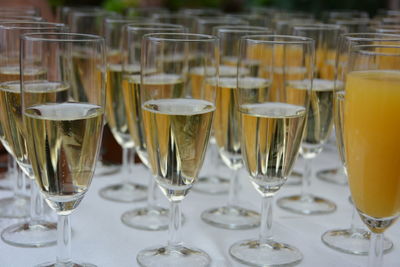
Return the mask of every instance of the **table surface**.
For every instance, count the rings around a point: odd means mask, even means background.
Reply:
[[[105,200],[100,197],[98,193],[102,187],[121,181],[121,173],[105,177],[99,177],[95,176],[88,192],[79,207],[71,216],[71,223],[73,228],[72,249],[72,258],[78,260],[93,263],[100,267],[120,267],[137,266],[136,255],[141,249],[167,242],[167,231],[150,232],[132,229],[122,224],[120,219],[121,213],[134,208],[144,206],[145,202],[127,203],[118,203]],[[327,230],[348,227],[351,219],[352,207],[348,200],[348,190],[346,186],[331,184],[313,178],[311,189],[313,193],[331,200],[337,204],[337,210],[333,213],[326,215],[303,216],[291,213],[275,207],[273,229],[275,239],[295,246],[303,252],[304,258],[298,266],[317,267],[344,266],[348,267],[359,266],[367,266],[367,256],[350,255],[338,252],[327,247],[321,242],[321,235]],[[259,228],[248,230],[227,230],[213,227],[203,222],[200,218],[201,212],[208,208],[220,206],[226,203],[227,195],[211,196],[192,191],[183,202],[182,210],[186,217],[186,222],[182,228],[182,235],[185,243],[205,250],[213,260],[212,267],[236,267],[243,266],[232,259],[228,252],[230,245],[239,240],[258,237]],[[0,267],[27,267],[55,259],[56,247],[38,248],[19,248],[7,245],[0,240]],[[261,203],[261,197],[250,184],[244,169],[240,173],[241,190],[239,195],[242,205],[259,211]],[[384,234],[394,242],[394,249],[384,257],[384,267],[391,267],[400,266],[400,223],[396,223]],[[332,149],[326,149],[314,162],[314,171],[340,165],[336,154]],[[132,181],[139,183],[147,184],[147,175],[145,169],[137,164],[130,175]],[[299,193],[302,187],[285,185],[276,195],[275,200],[281,197]],[[0,219],[0,231],[17,220]],[[160,193],[158,199],[159,205],[168,206],[166,199]],[[0,197],[6,197],[12,194],[7,191],[0,191]],[[302,170],[301,160],[296,163],[295,169]],[[222,166],[221,171],[230,174],[228,169]],[[212,170],[203,167],[204,173]]]

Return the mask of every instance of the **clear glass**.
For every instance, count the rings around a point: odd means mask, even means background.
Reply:
[[[134,147],[144,166],[149,167],[146,145],[144,138],[143,118],[140,108],[141,80],[140,82],[141,42],[144,34],[158,32],[184,32],[185,28],[181,25],[157,23],[133,23],[124,26],[123,30],[122,47],[120,50],[124,54],[123,61],[123,72],[122,91],[129,133]],[[169,211],[165,208],[157,206],[156,195],[157,193],[152,175],[148,176],[147,206],[132,209],[122,214],[121,219],[124,224],[130,227],[142,230],[156,231],[157,230],[166,230],[168,226]]]
[[[211,164],[208,172],[200,176],[194,188],[195,192],[211,195],[219,195],[228,193],[230,189],[230,179],[221,171],[223,163],[220,156],[218,154],[218,148],[216,147],[216,141],[212,131],[209,151],[207,154],[207,159]],[[235,25],[240,26],[244,26],[249,24],[246,20],[224,16],[207,15],[205,16],[196,17],[194,22],[193,31],[199,34],[213,34],[213,27]],[[203,14],[203,12],[208,13],[209,9],[196,9],[194,10],[182,10],[182,12],[186,14],[191,12]],[[211,13],[213,13],[214,9],[211,9]]]
[[[399,100],[400,72],[399,66],[400,58],[400,47],[397,42],[394,46],[391,42],[383,41],[384,45],[375,44],[375,40],[373,45],[364,45],[352,44],[348,56],[348,66],[346,70],[345,85],[342,91],[342,98],[338,105],[343,122],[339,124],[343,140],[341,147],[348,177],[353,202],[362,220],[372,232],[371,236],[368,267],[379,267],[383,266],[384,239],[383,234],[387,228],[391,226],[400,215],[400,183],[397,177],[398,166],[397,162],[399,146],[392,140],[399,134],[398,125]]]
[[[238,199],[239,187],[239,171],[243,165],[240,144],[240,127],[239,114],[237,110],[235,91],[237,87],[237,68],[239,52],[239,42],[240,38],[246,35],[259,34],[271,34],[272,31],[264,27],[246,26],[238,25],[236,26],[218,26],[214,28],[213,35],[217,36],[220,41],[219,78],[216,95],[216,108],[213,126],[213,131],[217,146],[220,156],[225,164],[232,172],[227,203],[221,207],[211,208],[204,211],[201,215],[202,220],[211,225],[222,228],[233,229],[247,229],[257,227],[260,222],[260,215],[255,211],[245,208],[240,204]],[[251,75],[257,76],[256,70],[259,66],[257,62],[253,60],[252,65],[249,60],[248,67],[238,70],[247,72]]]
[[[31,166],[27,152],[23,121],[21,110],[20,77],[20,35],[29,32],[63,32],[67,30],[64,24],[26,21],[10,22],[5,21],[0,23],[0,33],[6,41],[2,47],[0,53],[3,55],[0,60],[1,73],[0,74],[0,113],[1,111],[0,121],[2,129],[2,141],[8,151],[12,154],[18,165],[25,174],[19,174],[16,181],[18,190],[16,192],[16,196],[20,196],[20,189],[25,190],[24,176],[34,179]],[[31,182],[30,207],[30,215],[28,220],[10,226],[4,229],[1,234],[2,240],[7,243],[15,246],[24,247],[40,247],[54,245],[56,240],[56,224],[43,220],[43,201],[37,193],[37,188]],[[43,72],[38,69],[32,69],[32,73],[28,73],[24,79],[34,79],[38,75]],[[17,197],[16,201],[17,207],[16,211],[27,208],[20,205],[27,201]]]
[[[333,127],[333,101],[334,79],[334,72],[336,53],[337,38],[344,31],[339,25],[325,24],[309,24],[311,25],[293,26],[293,35],[306,36],[315,40],[315,64],[310,108],[308,112],[306,132],[301,146],[300,153],[304,160],[304,169],[302,183],[302,190],[300,194],[281,198],[277,201],[279,207],[288,211],[305,215],[333,213],[336,209],[336,205],[331,201],[315,195],[310,192],[311,186],[311,181],[314,177],[313,166],[313,160],[321,153],[323,146],[329,137]],[[292,75],[296,75],[297,70],[293,70]]]
[[[23,78],[21,82],[23,103],[22,109],[26,136],[28,155],[31,162],[36,183],[47,203],[58,214],[57,257],[55,262],[45,263],[36,266],[95,266],[87,263],[80,264],[71,259],[71,225],[69,217],[83,199],[91,183],[99,152],[104,122],[105,106],[106,67],[105,42],[102,37],[94,35],[63,33],[31,33],[21,36],[21,73]],[[24,79],[24,75],[34,68],[47,70],[33,79]],[[85,82],[81,84],[77,75],[85,75]]]
[[[217,81],[218,47],[218,40],[215,36],[179,33],[156,33],[145,35],[142,43],[141,64],[141,105],[148,157],[153,175],[158,185],[170,203],[169,240],[166,245],[149,248],[138,252],[137,259],[140,266],[210,266],[211,258],[204,251],[184,245],[180,237],[181,220],[182,220],[180,204],[196,181],[203,162],[210,134],[213,116],[215,109],[215,86],[206,86],[207,81]],[[199,83],[192,71],[197,68],[204,70],[204,82]]]
[[[306,124],[306,115],[310,104],[311,86],[313,72],[314,42],[311,38],[290,36],[272,35],[251,35],[242,38],[240,44],[240,54],[238,68],[238,87],[236,92],[238,108],[240,116],[241,150],[250,181],[262,197],[261,222],[259,238],[236,242],[229,249],[230,255],[239,262],[252,266],[288,266],[300,262],[303,257],[301,252],[296,248],[290,245],[276,241],[272,233],[273,211],[273,196],[284,185],[297,157]],[[255,72],[250,74],[239,69],[248,67],[253,60],[259,60],[259,67]],[[281,71],[290,69],[303,69],[299,75],[293,75],[289,72]],[[296,88],[301,84],[301,90]]]
[[[107,100],[106,109],[106,117],[108,124],[115,139],[122,148],[123,156],[122,155],[121,182],[110,185],[100,190],[100,196],[111,201],[122,202],[136,202],[146,199],[147,191],[147,187],[132,181],[130,177],[132,177],[131,168],[134,163],[135,152],[133,139],[129,133],[128,120],[131,117],[127,115],[124,98],[123,87],[123,63],[127,55],[124,51],[123,46],[124,39],[123,34],[123,27],[130,23],[138,23],[138,19],[105,18],[104,23],[104,35],[106,39],[107,53],[107,83],[106,96]]]
[[[340,106],[343,100],[344,90],[346,83],[346,74],[348,71],[348,61],[351,47],[355,45],[390,44],[399,44],[400,40],[400,35],[375,33],[348,33],[340,36],[338,42],[336,65],[336,70],[334,100],[334,106],[335,126],[338,148],[341,161],[343,165],[343,174],[347,181],[347,177],[344,171],[344,167],[346,164],[343,146],[343,135],[342,131],[343,119]],[[370,233],[366,230],[357,225],[357,219],[355,216],[356,210],[354,207],[351,219],[350,227],[346,228],[330,230],[324,233],[321,238],[324,244],[336,250],[350,254],[365,255],[369,253]],[[393,246],[392,242],[386,238],[384,240],[384,251],[386,252],[390,251]]]

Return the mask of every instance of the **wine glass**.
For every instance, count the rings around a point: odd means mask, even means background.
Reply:
[[[17,15],[36,16],[40,16],[40,9],[37,8],[32,6],[20,6],[16,7],[2,7],[1,10],[2,13],[7,13],[10,15]]]
[[[334,65],[336,54],[337,37],[344,31],[339,25],[325,24],[313,24],[311,25],[293,26],[294,35],[305,36],[315,39],[316,51],[313,85],[310,102],[310,109],[308,110],[306,130],[301,147],[300,153],[304,159],[304,169],[302,183],[302,190],[300,194],[285,197],[278,199],[277,203],[279,207],[288,211],[300,214],[308,215],[313,214],[324,214],[333,212],[337,209],[335,203],[322,197],[316,196],[310,193],[311,180],[314,175],[312,168],[314,159],[322,150],[323,146],[329,137],[333,128],[333,101],[334,79]],[[294,69],[284,70],[294,76],[298,75],[304,70],[296,68]],[[298,86],[303,86],[299,83]]]
[[[106,70],[105,43],[103,38],[95,35],[89,35],[70,33],[34,33],[22,35],[21,40],[21,81],[23,102],[22,107],[23,116],[26,132],[29,158],[32,164],[36,182],[50,207],[58,213],[58,253],[56,262],[37,265],[43,267],[54,266],[85,266],[90,267],[95,265],[86,263],[80,264],[72,261],[70,255],[71,241],[70,214],[77,208],[88,190],[93,176],[101,141],[104,121],[105,103]],[[86,71],[86,85],[81,92],[82,87],[75,88],[76,83],[72,74],[75,57],[73,55],[84,50],[86,54],[78,64]],[[39,68],[48,70],[42,76],[32,80],[25,79],[26,74],[33,68]]]
[[[126,114],[129,131],[136,151],[143,164],[148,168],[150,168],[147,152],[147,148],[144,135],[144,129],[142,113],[140,107],[140,97],[142,93],[140,77],[141,51],[141,45],[142,39],[145,34],[160,32],[173,33],[181,33],[185,31],[184,27],[180,25],[159,23],[133,23],[125,26],[123,30],[124,33],[123,50],[125,54],[123,65],[123,75],[122,88]],[[121,217],[121,221],[126,225],[137,229],[154,231],[157,230],[164,230],[168,228],[168,224],[169,210],[158,206],[156,202],[156,184],[150,172],[149,173],[147,199],[147,205],[124,212]],[[174,58],[164,58],[164,63],[167,67],[168,64],[174,65],[175,59],[179,61],[178,57]],[[181,54],[181,61],[183,55]]]
[[[13,190],[13,195],[14,196],[0,199],[0,218],[25,218],[29,216],[29,199],[25,197],[26,185],[25,178],[17,167],[10,148],[6,140],[0,122],[0,141],[1,143],[8,153],[8,159],[7,172],[2,174],[2,182],[0,187],[5,190]],[[43,21],[44,19],[40,17],[25,15],[24,10],[19,11],[15,10],[11,13],[8,11],[0,11],[0,23],[5,22],[32,21]],[[1,73],[3,73],[7,68],[3,65],[0,69],[0,82],[6,81],[9,79],[2,77]]]
[[[260,217],[257,212],[241,207],[238,202],[239,184],[239,171],[243,165],[240,144],[240,134],[239,130],[240,126],[239,115],[236,104],[236,98],[234,93],[237,86],[237,67],[239,52],[239,41],[242,36],[254,34],[270,34],[273,32],[267,28],[263,27],[238,25],[234,26],[218,26],[214,28],[214,35],[218,37],[220,41],[219,80],[216,93],[216,108],[213,126],[215,139],[219,154],[223,161],[232,172],[230,182],[228,203],[221,207],[208,209],[202,212],[201,217],[203,221],[214,226],[231,229],[245,229],[257,227],[260,222]],[[252,58],[245,67],[238,71],[247,72],[249,76],[257,76],[258,69],[260,63],[258,59]],[[267,88],[268,84],[267,80],[255,80],[247,85],[249,90],[262,90],[263,87]],[[199,73],[198,70],[193,69],[193,72]]]
[[[123,68],[122,64],[126,55],[122,49],[123,39],[123,26],[132,23],[139,21],[136,19],[124,19],[106,18],[104,22],[104,35],[106,39],[107,55],[107,68],[106,107],[106,119],[113,135],[116,140],[122,148],[123,155],[122,160],[121,177],[122,181],[116,184],[110,185],[100,190],[100,196],[106,199],[119,202],[135,202],[145,199],[147,194],[147,187],[136,183],[129,182],[129,176],[131,176],[131,169],[132,157],[134,157],[134,143],[129,132],[128,123],[128,118],[125,109],[123,90]]]
[[[237,242],[231,246],[229,252],[234,259],[242,263],[253,266],[277,266],[293,264],[301,261],[302,253],[295,247],[276,241],[272,238],[272,217],[273,197],[286,181],[298,154],[306,124],[306,115],[309,108],[313,73],[314,41],[310,38],[304,37],[273,35],[252,35],[242,37],[240,44],[240,53],[238,69],[248,67],[248,62],[256,58],[261,59],[259,70],[255,76],[238,70],[237,100],[241,123],[241,143],[243,159],[251,182],[262,198],[260,239],[252,239]],[[276,74],[277,69],[289,69],[298,68],[305,70],[298,75],[284,72],[279,78]],[[268,86],[259,87],[254,89],[248,86],[252,81],[263,80],[269,82]],[[302,84],[301,89],[298,89],[298,84]]]
[[[129,18],[143,17],[147,17],[149,18],[155,15],[161,14],[160,15],[166,14],[170,14],[169,13],[168,9],[160,7],[130,7],[125,10],[125,15]]]
[[[216,145],[216,141],[214,137],[212,132],[208,152],[206,159],[208,161],[209,171],[203,176],[201,176],[196,184],[192,189],[197,192],[211,195],[215,195],[224,194],[229,192],[230,178],[223,176],[220,170],[222,164],[221,159],[219,156],[218,149]],[[196,17],[194,27],[194,32],[201,34],[213,34],[213,28],[218,26],[241,25],[248,25],[249,23],[243,19],[233,18],[225,16],[221,17],[214,17],[207,16],[205,17]],[[198,75],[198,82],[201,83],[204,79],[202,75]],[[196,82],[195,80],[192,81]]]
[[[194,16],[185,14],[177,13],[172,13],[170,14],[155,14],[151,17],[154,21],[155,22],[163,23],[176,24],[181,25],[188,29],[189,32],[192,32],[194,28],[195,18]]]
[[[336,65],[335,90],[334,97],[334,112],[336,136],[339,153],[343,166],[346,164],[345,160],[342,131],[343,119],[340,106],[343,102],[346,75],[348,71],[348,60],[350,51],[352,46],[357,45],[399,44],[400,40],[400,35],[372,33],[348,33],[340,36],[338,42]],[[369,253],[370,233],[356,225],[356,210],[353,205],[353,210],[350,227],[345,229],[337,229],[326,231],[321,238],[324,244],[336,250],[350,254],[365,255]],[[385,238],[384,243],[384,252],[390,251],[394,244],[389,240]]]
[[[354,204],[362,220],[372,232],[370,246],[368,266],[373,267],[382,266],[384,237],[383,232],[397,220],[400,214],[400,182],[398,178],[398,144],[392,140],[398,136],[399,115],[400,62],[400,47],[396,45],[365,45],[353,46],[350,53],[342,104],[338,106],[343,116],[342,130],[345,164],[351,193]]]
[[[210,79],[217,82],[218,46],[218,41],[215,36],[183,33],[156,33],[145,35],[142,42],[141,83],[141,104],[148,156],[152,171],[157,183],[170,203],[169,241],[167,245],[153,247],[140,251],[137,257],[138,263],[142,266],[209,266],[211,259],[206,253],[196,248],[189,248],[181,242],[179,235],[181,224],[181,209],[180,204],[196,181],[203,162],[210,134],[215,106],[215,87],[207,87],[204,83],[201,88],[193,88],[190,73],[192,68],[203,67],[206,81]],[[177,59],[165,65],[164,59],[173,57]],[[176,51],[184,53],[184,57]]]
[[[17,21],[19,22],[4,22],[0,23],[0,34],[4,36],[5,42],[1,49],[2,58],[0,64],[2,68],[0,90],[0,121],[7,147],[23,172],[23,174],[30,178],[31,201],[30,202],[30,216],[27,221],[14,224],[4,229],[1,234],[2,240],[11,245],[22,247],[38,247],[54,245],[56,240],[56,224],[43,220],[43,201],[34,182],[34,176],[31,163],[27,151],[25,128],[23,123],[21,103],[20,84],[20,77],[29,80],[36,79],[46,75],[46,70],[42,68],[36,67],[26,71],[23,75],[20,72],[20,35],[25,33],[49,31],[54,32],[65,32],[68,28],[63,24],[40,22]],[[31,60],[37,60],[34,55],[31,55]]]
[[[376,25],[378,26],[373,26],[372,29],[375,32],[380,33],[395,34],[399,34],[400,32],[400,25]]]
[[[118,18],[121,16],[116,13],[104,10],[98,7],[72,7],[66,11],[66,18],[70,27],[71,32],[87,34],[103,35],[103,23],[105,19],[109,17]],[[96,168],[96,178],[101,176],[106,177],[119,171],[119,166],[108,163],[104,160],[103,156],[104,150],[100,150],[100,159]],[[85,81],[85,70],[81,69],[79,65],[74,65],[74,70],[72,74],[76,76],[75,80],[78,85],[74,88],[83,87],[77,90],[84,91]],[[79,62],[79,54],[84,54],[84,50],[82,53],[77,53],[75,62]],[[107,123],[104,127],[108,127]]]

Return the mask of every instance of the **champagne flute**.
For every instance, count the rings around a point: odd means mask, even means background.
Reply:
[[[304,159],[304,169],[302,183],[302,190],[300,194],[281,198],[277,201],[278,206],[288,211],[300,214],[308,215],[313,214],[324,214],[333,212],[337,209],[335,203],[322,197],[316,196],[310,193],[311,181],[314,175],[312,168],[314,158],[319,155],[333,128],[333,100],[334,78],[334,66],[336,51],[337,38],[343,31],[339,25],[325,24],[313,24],[311,25],[293,26],[294,35],[305,36],[315,39],[316,51],[313,85],[310,102],[310,109],[308,110],[306,130],[301,147],[300,153]],[[295,76],[303,70],[297,68],[283,71]],[[303,90],[302,84],[297,84],[298,88],[293,88],[293,90]]]
[[[214,28],[214,35],[218,37],[220,41],[220,48],[219,83],[217,87],[216,98],[216,108],[213,126],[215,139],[219,154],[223,161],[232,172],[230,181],[229,196],[227,204],[221,207],[208,209],[202,212],[201,217],[203,221],[214,226],[231,229],[245,229],[257,227],[260,222],[260,217],[257,212],[242,207],[238,204],[239,182],[239,171],[243,165],[240,144],[240,126],[239,113],[237,112],[236,99],[234,93],[237,86],[237,71],[245,72],[251,77],[257,75],[260,62],[255,58],[249,59],[245,67],[237,70],[237,66],[239,53],[239,41],[242,36],[254,34],[270,34],[273,32],[267,28],[261,27],[237,25],[238,26],[218,26]],[[267,79],[256,79],[248,81],[248,89],[254,91],[267,91],[269,86]],[[215,83],[207,86],[216,87]]]
[[[216,36],[182,33],[156,33],[145,35],[142,44],[141,79],[141,103],[148,156],[152,171],[159,186],[170,202],[169,240],[167,246],[157,246],[140,251],[136,259],[141,266],[209,266],[211,259],[206,253],[196,248],[189,248],[181,242],[179,235],[181,224],[181,211],[180,204],[196,181],[203,162],[212,124],[213,115],[215,108],[215,88],[206,88],[204,84],[200,90],[193,90],[190,72],[192,68],[203,67],[206,80],[210,79],[217,80],[218,48],[218,42]],[[173,64],[164,64],[164,58],[175,57],[180,60],[175,60]],[[184,52],[184,57],[176,53],[176,51]],[[177,82],[171,85],[171,79]],[[151,81],[157,81],[156,85]],[[191,59],[195,56],[195,60]]]
[[[400,214],[400,182],[398,178],[398,144],[392,140],[398,136],[400,92],[400,45],[361,45],[353,46],[349,56],[349,64],[344,92],[343,103],[339,107],[343,116],[342,130],[344,154],[350,189],[354,204],[362,220],[372,232],[370,246],[368,267],[383,267],[384,231],[396,221]]]
[[[132,157],[134,157],[134,144],[129,132],[128,123],[128,118],[126,114],[124,101],[123,88],[123,68],[122,64],[126,55],[122,49],[123,39],[123,26],[130,23],[138,22],[138,19],[124,19],[106,18],[104,22],[104,34],[106,39],[107,53],[107,62],[106,117],[109,126],[114,137],[121,147],[123,152],[121,174],[122,182],[108,186],[100,190],[100,196],[106,199],[119,202],[135,202],[145,199],[147,194],[147,188],[139,184],[130,182],[129,179],[131,172]]]
[[[123,30],[124,34],[123,50],[126,55],[124,58],[122,88],[129,131],[135,148],[138,155],[145,167],[150,168],[145,139],[142,113],[140,107],[140,97],[142,93],[142,85],[140,80],[141,48],[142,37],[146,34],[159,32],[174,33],[181,33],[185,31],[184,27],[180,25],[159,23],[135,23],[126,25]],[[158,206],[156,202],[156,184],[150,172],[149,174],[147,197],[147,205],[124,212],[121,217],[121,221],[126,225],[137,229],[154,231],[157,230],[164,230],[168,228],[168,224],[169,210]],[[180,54],[173,58],[169,58],[165,57],[163,63],[166,67],[182,60],[184,55]],[[178,81],[171,78],[170,85],[172,86]],[[155,87],[157,80],[153,81]]]
[[[103,35],[103,22],[105,18],[112,17],[120,18],[120,16],[115,13],[104,10],[97,7],[76,7],[68,9],[67,13],[67,20],[72,32],[87,34]],[[76,92],[83,92],[86,85],[85,69],[81,69],[84,64],[80,64],[80,62],[85,60],[85,51],[80,51],[76,50],[74,56],[74,65],[73,72],[75,85],[73,90],[79,90]],[[96,177],[101,176],[106,176],[117,173],[119,170],[119,166],[107,163],[103,158],[102,151],[101,149],[100,159],[96,168]],[[104,127],[108,128],[107,123]],[[105,130],[105,138],[107,132]]]
[[[217,195],[227,193],[229,192],[230,178],[223,176],[219,170],[222,165],[215,139],[212,132],[209,146],[210,146],[208,154],[205,160],[210,161],[208,165],[210,170],[212,170],[203,176],[199,177],[198,181],[194,186],[193,190],[197,192],[212,195]],[[231,18],[226,16],[222,17],[197,17],[195,21],[194,28],[194,32],[201,34],[213,34],[213,29],[214,27],[226,25],[226,26],[233,25],[248,25],[249,23],[242,19],[235,18]],[[196,80],[192,81],[200,84],[204,82],[204,78],[200,72]]]
[[[342,131],[343,125],[343,115],[341,105],[343,102],[346,74],[348,71],[348,60],[350,51],[352,46],[357,45],[400,44],[400,35],[372,33],[348,33],[340,36],[338,42],[336,65],[335,90],[334,97],[334,113],[336,136],[339,153],[343,166],[346,166],[344,151]],[[345,229],[337,229],[326,231],[321,238],[324,244],[333,249],[350,254],[365,255],[369,253],[370,232],[356,226],[356,210],[353,204],[353,210],[350,227]],[[394,244],[389,240],[385,238],[384,243],[384,251],[386,252],[390,251]]]
[[[105,43],[103,38],[95,35],[90,35],[67,33],[34,33],[22,35],[21,39],[22,107],[24,123],[25,123],[29,157],[31,161],[36,182],[50,207],[58,213],[58,253],[56,262],[37,265],[42,267],[59,266],[82,266],[91,267],[95,265],[86,263],[81,264],[73,262],[70,257],[71,239],[71,232],[69,215],[77,208],[88,190],[93,176],[101,141],[105,109],[106,62],[105,55]],[[82,62],[86,70],[86,85],[82,94],[76,94],[74,79],[72,75],[74,52],[86,50],[87,60]],[[26,80],[24,74],[37,67],[47,70],[46,74],[34,80]],[[46,95],[35,95],[36,91],[46,92]],[[32,60],[32,52],[35,57],[40,60]]]
[[[7,172],[3,174],[1,188],[5,190],[13,190],[13,196],[1,199],[0,200],[0,218],[25,218],[29,216],[29,199],[25,197],[26,182],[24,177],[17,167],[10,148],[5,138],[3,129],[0,121],[0,141],[1,143],[8,153],[8,161]],[[7,10],[5,11],[0,11],[0,22],[36,21],[43,21],[43,18],[35,16],[29,16],[24,14],[24,10],[20,11],[16,10],[10,14]],[[0,69],[0,82],[9,80],[2,78],[1,73],[8,68],[3,65]],[[4,54],[0,57],[4,57]]]
[[[333,18],[329,21],[334,24],[339,25],[349,33],[363,33],[369,31],[370,24],[370,20],[367,18],[363,18],[357,17],[357,13],[353,13],[355,17],[350,17],[345,19],[343,18]],[[347,179],[346,175],[342,166],[338,166],[333,168],[323,169],[316,173],[316,177],[323,181],[335,184],[343,185],[347,185]],[[335,61],[334,57],[326,61],[327,68],[330,68],[333,73]],[[351,13],[346,15],[350,16]]]
[[[250,76],[244,72],[238,71],[237,100],[241,123],[241,143],[243,159],[251,181],[254,187],[262,195],[261,222],[260,235],[258,239],[245,240],[237,242],[231,246],[229,252],[234,259],[242,263],[253,266],[284,266],[300,262],[303,254],[295,247],[275,241],[272,237],[272,217],[273,197],[286,181],[298,154],[306,123],[306,116],[310,101],[313,70],[314,42],[311,38],[291,36],[271,35],[252,35],[242,37],[240,45],[240,54],[238,68],[246,67],[249,61],[255,57],[261,59],[260,67],[256,77]],[[249,90],[248,83],[255,79],[268,79],[269,87],[267,91],[263,87]],[[299,76],[284,72],[279,78],[276,74],[276,68],[300,68],[304,70]],[[302,90],[296,90],[296,84],[303,84]]]
[[[20,72],[20,35],[25,33],[49,31],[56,32],[65,32],[67,29],[65,25],[61,24],[42,22],[36,22],[21,21],[17,22],[4,22],[0,24],[0,34],[5,37],[6,41],[2,47],[3,57],[0,64],[4,67],[1,74],[0,95],[0,120],[4,133],[4,137],[14,158],[25,175],[30,178],[31,188],[30,217],[27,221],[14,224],[4,229],[1,234],[2,240],[11,245],[22,247],[38,247],[54,245],[56,240],[56,224],[43,220],[43,201],[33,180],[35,178],[32,170],[32,166],[28,154],[27,149],[25,129],[23,122],[22,113],[20,87],[20,77],[29,80],[39,79],[45,75],[47,70],[39,67],[33,67],[22,75]],[[38,60],[34,55],[30,55],[32,61]],[[37,95],[41,95],[40,91]]]

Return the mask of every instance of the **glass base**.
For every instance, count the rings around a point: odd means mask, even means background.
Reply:
[[[139,252],[137,256],[137,261],[141,267],[146,267],[190,267],[203,267],[210,266],[211,262],[211,259],[208,254],[203,251],[196,248],[192,248],[181,245],[172,247],[167,246],[155,247],[146,249]]]
[[[44,263],[34,266],[37,267],[97,267],[96,265],[89,263],[79,263],[73,262],[65,263],[47,262],[48,263]]]
[[[287,244],[275,242],[276,241],[271,240],[266,244],[260,245],[259,240],[246,240],[244,241],[240,241],[232,245],[229,250],[231,256],[236,260],[241,263],[252,266],[268,267],[277,266],[286,266],[298,263],[302,260],[303,257],[301,252],[296,248]]]
[[[307,215],[320,214],[325,214],[334,212],[336,209],[336,205],[330,201],[316,196],[310,195],[304,196],[296,195],[294,196],[285,197],[278,199],[277,204],[279,207],[285,210],[299,214]]]
[[[120,165],[116,165],[110,164],[109,165],[105,164],[100,161],[97,162],[95,172],[95,177],[105,177],[118,173],[120,170]]]
[[[136,229],[152,231],[164,230],[168,229],[169,219],[169,210],[164,208],[158,207],[144,207],[128,211],[122,214],[121,220],[125,225]]]
[[[1,239],[6,243],[13,246],[30,248],[51,246],[56,244],[57,236],[57,227],[55,223],[51,223],[46,221],[35,221],[33,222],[16,224],[5,228],[1,234]]]
[[[119,202],[123,202],[125,203],[141,201],[147,198],[147,187],[142,185],[132,183],[128,183],[122,184],[116,184],[108,186],[100,190],[99,193],[102,198],[112,201]]]
[[[202,212],[201,217],[203,221],[213,226],[228,229],[248,229],[258,227],[260,224],[260,214],[254,211],[246,209],[236,206],[223,206],[225,207],[214,208],[206,210]]]
[[[12,197],[8,198],[0,199],[0,218],[20,219],[29,217],[30,211],[30,199],[26,197],[22,197],[14,198],[16,197]]]
[[[292,171],[292,172],[285,183],[285,185],[293,185],[291,186],[301,185],[302,181],[302,174],[296,171]]]
[[[318,172],[317,172],[316,176],[321,180],[327,182],[340,185],[347,185],[347,180],[346,176],[341,168],[337,168],[339,169],[332,169],[322,170]]]
[[[196,183],[193,187],[192,190],[199,193],[202,193],[210,195],[214,195],[227,194],[229,191],[230,180],[226,178],[218,176],[208,176],[206,177],[199,177],[199,178]]]
[[[329,247],[335,250],[346,253],[350,254],[361,255],[368,255],[369,251],[370,239],[370,232],[362,229],[338,229],[336,230],[331,230],[324,233],[321,237],[322,242]],[[393,243],[385,237],[383,247],[385,253],[389,252],[393,247]]]

